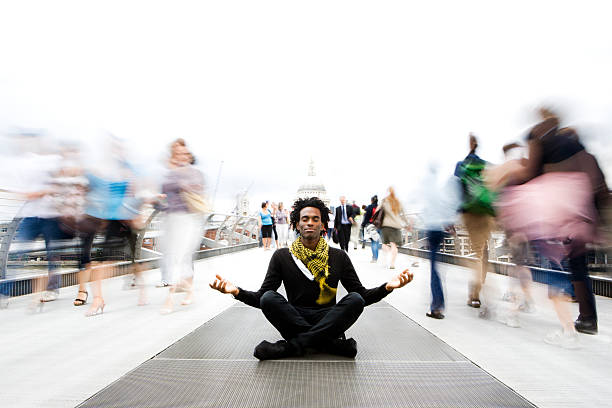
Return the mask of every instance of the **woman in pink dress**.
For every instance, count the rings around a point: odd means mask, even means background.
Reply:
[[[509,171],[497,179],[503,179],[500,184],[515,184],[505,189],[498,203],[498,215],[505,228],[512,233],[524,234],[528,240],[537,242],[541,252],[556,263],[568,256],[572,283],[579,303],[580,315],[573,325],[569,309],[561,296],[554,296],[556,310],[563,326],[563,330],[547,337],[548,342],[567,346],[576,345],[576,331],[591,334],[597,334],[597,316],[595,299],[587,269],[586,254],[586,244],[596,241],[596,234],[599,208],[603,208],[609,194],[605,179],[594,157],[587,152],[573,129],[559,127],[559,118],[547,109],[541,109],[540,114],[543,120],[531,129],[528,135],[529,158],[519,164],[508,164]]]

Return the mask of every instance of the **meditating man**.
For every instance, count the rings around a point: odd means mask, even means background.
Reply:
[[[328,246],[326,240],[321,237],[329,219],[329,210],[319,198],[298,199],[290,216],[290,223],[300,235],[289,248],[283,248],[276,251],[271,258],[266,276],[260,289],[256,293],[236,286],[218,275],[210,287],[224,293],[230,293],[237,299],[253,307],[261,308],[266,318],[280,333],[284,339],[274,343],[263,341],[255,348],[254,356],[262,360],[301,356],[308,349],[354,358],[357,352],[356,342],[353,338],[345,339],[344,332],[356,322],[364,307],[379,301],[394,289],[401,288],[412,280],[413,276],[406,270],[387,283],[372,289],[364,289],[346,252]],[[336,304],[337,285],[340,281],[349,293]],[[285,288],[287,299],[277,292],[282,282]]]

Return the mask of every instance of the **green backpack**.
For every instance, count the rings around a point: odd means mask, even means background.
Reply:
[[[491,191],[484,185],[482,173],[486,166],[486,162],[480,159],[468,158],[462,162],[460,166],[461,172],[460,177],[463,188],[463,203],[461,208],[464,212],[476,214],[486,214],[494,216],[495,212],[493,204],[497,198],[497,194]]]

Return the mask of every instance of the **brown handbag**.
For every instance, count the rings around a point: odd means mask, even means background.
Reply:
[[[373,215],[372,218],[372,223],[377,229],[381,229],[382,227],[383,222],[385,214],[384,209],[381,205],[376,208],[376,210]]]

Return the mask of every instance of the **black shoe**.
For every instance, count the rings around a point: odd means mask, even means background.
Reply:
[[[436,319],[444,319],[445,316],[439,311],[433,311],[429,313],[426,313],[426,316],[429,317]]]
[[[299,355],[295,347],[291,344],[284,340],[280,340],[275,343],[271,343],[267,341],[263,341],[258,345],[256,347],[254,351],[254,355],[257,359],[261,360],[280,359]]]
[[[352,338],[346,339],[339,338],[334,340],[324,348],[324,352],[335,355],[351,358],[355,358],[357,351],[357,345],[356,341]]]
[[[598,333],[598,327],[596,319],[592,319],[584,320],[579,319],[575,321],[574,326],[576,330],[576,331],[587,334],[594,335]]]

